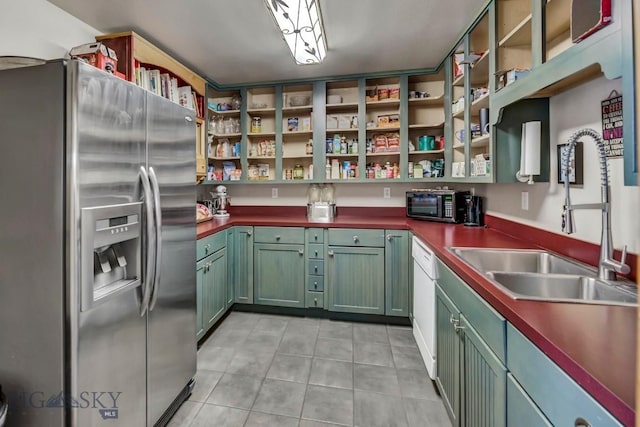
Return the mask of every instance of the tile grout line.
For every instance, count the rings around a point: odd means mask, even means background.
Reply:
[[[299,423],[301,423],[302,419],[303,409],[304,411],[304,405],[306,401],[307,396],[307,392],[309,388],[309,383],[311,375],[313,368],[313,363],[315,355],[315,352],[320,331],[321,326],[319,326],[317,331],[315,340],[314,347],[311,358],[311,363],[305,386],[305,390],[303,398],[302,406],[300,412],[299,419]]]

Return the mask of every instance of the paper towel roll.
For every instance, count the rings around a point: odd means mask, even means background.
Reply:
[[[540,121],[532,121],[530,122],[523,123],[522,128],[521,153],[520,172],[519,170],[520,175],[540,175],[541,123]]]

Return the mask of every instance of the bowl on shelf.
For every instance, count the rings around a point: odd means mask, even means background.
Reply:
[[[311,97],[308,95],[290,95],[288,98],[288,102],[290,107],[294,107],[305,106],[309,105]]]

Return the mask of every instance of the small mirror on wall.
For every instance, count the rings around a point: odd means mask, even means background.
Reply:
[[[569,160],[569,183],[573,185],[583,185],[583,144],[578,140]],[[568,146],[568,144],[557,144],[557,160],[558,168],[557,166],[558,175],[557,179],[558,183],[564,183],[564,168],[562,162],[562,153]]]

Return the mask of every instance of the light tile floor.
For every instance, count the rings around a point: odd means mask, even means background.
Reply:
[[[423,364],[410,327],[390,326],[287,316],[232,312],[199,349],[196,389],[169,423],[170,427],[326,427],[337,426],[378,427],[435,427],[451,425],[442,402]]]

